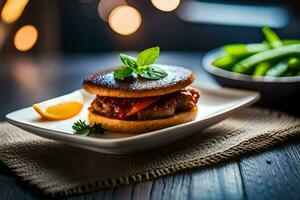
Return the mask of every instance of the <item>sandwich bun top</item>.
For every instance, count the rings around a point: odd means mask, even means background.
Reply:
[[[114,70],[110,70],[100,71],[90,75],[84,80],[83,85],[84,89],[91,93],[96,94],[100,96],[115,97],[124,98],[138,98],[154,96],[159,96],[175,92],[191,84],[195,79],[193,72],[191,70],[184,68],[175,66],[161,65],[155,65],[167,72],[167,76],[161,79],[157,80],[151,80],[147,79],[134,75],[123,80],[115,79],[113,75]]]

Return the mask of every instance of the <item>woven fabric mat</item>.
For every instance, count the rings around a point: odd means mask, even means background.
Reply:
[[[246,153],[259,151],[278,143],[282,142],[295,135],[300,135],[300,119],[289,116],[278,112],[251,108],[243,110],[234,116],[195,135],[177,143],[151,152],[135,155],[122,156],[120,155],[108,155],[80,149],[38,137],[6,123],[0,123],[0,159],[19,176],[25,180],[41,189],[45,194],[65,196],[72,194],[87,192],[103,188],[111,187],[154,179],[158,177],[170,174],[187,169],[205,166],[231,159]]]

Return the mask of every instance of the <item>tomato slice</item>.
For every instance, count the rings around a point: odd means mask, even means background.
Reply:
[[[131,109],[127,112],[126,116],[130,116],[135,114],[139,112],[149,106],[155,102],[160,98],[158,97],[148,97],[150,98],[145,98],[141,101],[134,103],[134,104]]]

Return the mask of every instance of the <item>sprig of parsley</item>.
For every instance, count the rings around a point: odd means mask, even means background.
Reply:
[[[104,130],[105,131],[101,126],[101,124],[96,123],[92,126],[89,126],[85,121],[79,120],[73,124],[72,129],[73,129],[75,134],[81,135],[83,136],[87,136],[91,134],[104,134]]]
[[[158,57],[160,53],[160,48],[158,47],[154,47],[147,49],[138,54],[137,58],[134,58],[130,56],[124,54],[120,54],[120,58],[124,65],[123,67],[119,68],[114,71],[114,78],[118,79],[123,80],[127,77],[131,76],[133,72],[134,73],[139,76],[149,79],[155,80],[164,78],[168,75],[164,70],[153,64],[156,60]]]

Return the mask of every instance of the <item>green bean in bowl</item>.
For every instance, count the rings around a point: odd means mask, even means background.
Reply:
[[[235,44],[227,45],[223,47],[224,54],[212,61],[212,65],[221,69],[238,73],[255,76],[281,77],[290,76],[300,76],[300,40],[281,40],[277,34],[274,31],[267,27],[265,27],[261,30],[265,37],[265,41],[261,43],[245,44]]]
[[[279,102],[280,105],[283,102],[288,102],[291,100],[300,101],[300,39],[280,39],[278,35],[268,27],[264,27],[261,31],[265,37],[264,41],[260,43],[244,44],[234,44],[226,45],[220,48],[214,49],[206,54],[203,59],[203,67],[219,84],[225,87],[230,87],[251,90],[255,90],[261,93],[260,105],[268,106],[270,103]]]

